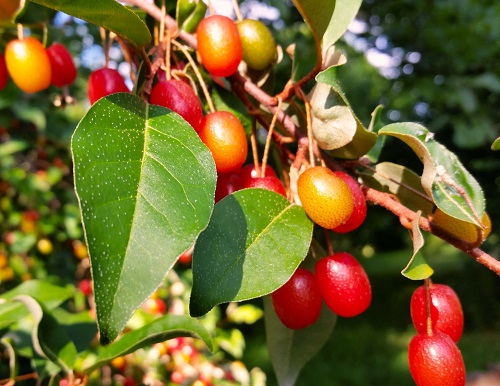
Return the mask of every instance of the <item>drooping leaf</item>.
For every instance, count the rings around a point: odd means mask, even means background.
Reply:
[[[29,0],[35,3],[57,10],[86,21],[109,30],[126,39],[137,46],[144,46],[151,42],[151,35],[146,25],[136,13],[121,4],[115,0],[74,0],[70,1],[64,0]]]
[[[18,372],[18,363],[15,350],[13,344],[14,344],[11,338],[1,337],[0,342],[1,346],[3,346],[8,355],[9,369],[10,374],[9,375],[11,380],[15,380],[17,376]]]
[[[347,29],[350,23],[357,13],[361,5],[362,0],[329,0],[325,1],[307,0],[292,0],[295,6],[301,14],[304,20],[312,30],[316,43],[318,52],[324,52],[340,38]]]
[[[423,163],[424,168],[421,180],[423,188],[441,210],[450,216],[481,226],[481,219],[484,213],[485,205],[483,192],[479,184],[460,162],[457,156],[433,138],[433,133],[420,124],[408,122],[390,124],[379,131],[379,135],[389,135],[399,138],[412,148]]]
[[[140,328],[127,333],[111,344],[101,349],[97,356],[92,363],[86,364],[84,368],[80,369],[83,373],[88,374],[117,357],[125,355],[143,347],[149,346],[155,343],[179,337],[187,336],[203,340],[210,350],[213,349],[211,337],[200,321],[185,315],[181,315],[167,314]]]
[[[47,309],[52,310],[70,298],[74,293],[74,288],[70,287],[59,287],[45,281],[31,280],[23,283],[0,296],[0,328],[4,328],[17,321],[27,316],[29,312],[21,303],[13,301],[16,296],[21,295],[25,295],[33,297]]]
[[[393,194],[405,206],[414,211],[420,210],[427,215],[432,213],[434,206],[432,200],[427,194],[423,188],[421,183],[420,176],[404,166],[388,162],[383,162],[376,165],[374,170],[363,170],[361,174],[364,184],[377,190]]]
[[[293,386],[303,366],[316,355],[327,341],[331,334],[336,323],[337,317],[326,305],[323,305],[322,311],[318,320],[312,325],[303,329],[297,330],[293,330],[289,329],[283,325],[275,313],[270,297],[263,297],[264,303],[266,338],[270,357],[278,382],[278,386]]]
[[[434,272],[432,268],[428,265],[425,259],[420,251],[424,244],[424,239],[422,234],[420,228],[419,224],[421,215],[421,211],[417,211],[415,218],[412,223],[412,227],[411,234],[413,246],[413,253],[411,258],[409,262],[405,268],[401,271],[402,275],[412,280],[423,280],[429,278]]]
[[[204,18],[207,9],[207,5],[203,1],[199,0],[180,0],[177,2],[176,15],[176,20],[179,27],[183,30],[189,33],[193,33],[196,29],[198,24]]]
[[[338,109],[338,106],[343,106],[343,115],[334,114],[328,125],[322,125],[323,136],[333,138],[335,142],[339,138],[350,138],[350,141],[339,142],[334,146],[329,145],[329,149],[335,149],[328,152],[336,158],[352,159],[356,159],[368,153],[375,144],[378,138],[377,134],[366,129],[354,113],[337,79],[337,67],[333,66],[323,71],[316,76],[317,82],[327,85],[330,89],[330,94],[335,97],[326,98],[323,107],[333,110]],[[346,127],[345,122],[350,122]],[[312,106],[313,112],[314,115],[314,106]]]
[[[33,316],[34,322],[32,337],[33,348],[37,354],[59,366],[66,372],[71,372],[75,363],[77,356],[77,352],[73,343],[68,337],[55,318],[36,301],[33,297],[25,295],[19,295],[13,300],[21,302],[25,305]]]
[[[216,174],[213,158],[192,127],[179,116],[167,109],[153,105],[148,105],[138,97],[127,93],[118,93],[99,100],[81,120],[72,138],[72,150],[74,162],[75,186],[80,205],[91,263],[98,322],[102,343],[114,340],[132,314],[160,284],[180,254],[188,248],[208,223],[213,208]]]
[[[190,312],[192,316],[201,316],[218,304],[231,301],[240,301],[262,296],[271,292],[278,288],[288,280],[306,255],[311,241],[313,225],[301,206],[293,205],[277,193],[262,189],[244,189],[226,197],[217,204],[207,229],[201,233],[196,243],[193,256],[193,286],[190,302]]]

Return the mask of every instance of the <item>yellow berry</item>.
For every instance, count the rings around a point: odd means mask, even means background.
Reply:
[[[321,166],[316,166],[307,170],[300,175],[297,182],[297,192],[303,207],[308,216],[317,224],[327,229],[332,229],[336,228],[347,221],[353,212],[354,204],[352,194],[347,184],[341,178],[337,176],[328,168]]]

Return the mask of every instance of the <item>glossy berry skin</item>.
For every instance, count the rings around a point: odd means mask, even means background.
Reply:
[[[40,41],[33,37],[28,37],[24,39],[17,39],[9,41],[5,49],[5,58],[8,71],[14,83],[23,91],[27,93],[34,93],[45,89],[50,86],[51,76],[51,67],[49,57],[45,49]]]
[[[235,73],[242,59],[243,51],[238,29],[234,21],[227,17],[220,15],[212,15],[203,19],[199,24],[196,31],[197,37],[197,49],[204,66],[209,73],[215,76],[227,77]]]
[[[311,325],[316,322],[321,312],[322,303],[321,296],[318,286],[313,274],[309,271],[303,268],[298,268],[289,280],[281,287],[271,294],[271,298],[274,309],[278,317],[285,326],[291,329],[301,329]]]
[[[215,203],[219,202],[223,198],[239,190],[243,189],[243,181],[241,175],[239,171],[235,171],[233,172],[223,173],[219,173],[216,186],[215,197]]]
[[[263,177],[252,178],[249,182],[244,188],[261,188],[273,191],[281,195],[287,199],[286,191],[280,179],[274,176],[269,176]]]
[[[451,338],[447,335],[437,331],[431,335],[423,334],[419,334],[412,338],[409,345],[408,356],[409,366],[411,374],[417,386],[465,386],[466,374],[465,367],[461,352]]]
[[[261,21],[249,19],[246,19],[238,22],[237,26],[241,39],[243,50],[243,60],[245,61],[249,68],[256,70],[263,70],[274,62],[277,57],[276,44],[273,36],[271,32]]]
[[[151,92],[150,97],[150,103],[165,107],[175,112],[181,116],[197,131],[199,130],[203,114],[202,107],[199,99],[190,85],[182,81],[174,79],[170,79],[156,83]]]
[[[327,229],[334,229],[343,224],[347,221],[353,212],[354,206],[354,200],[348,185],[339,177],[334,174],[330,169],[322,166],[317,166],[308,169],[301,174],[297,181],[297,192],[304,209],[313,222]]]
[[[119,92],[131,92],[126,85],[124,79],[117,70],[109,68],[102,68],[92,72],[89,78],[88,85],[88,98],[91,104],[93,104],[102,97]]]
[[[347,233],[352,231],[358,228],[364,221],[366,217],[367,213],[367,209],[366,200],[360,186],[356,180],[348,174],[340,171],[336,171],[332,173],[341,178],[348,186],[351,192],[353,199],[354,204],[353,211],[351,215],[344,224],[342,224],[332,230],[338,233]]]
[[[323,299],[329,308],[338,315],[344,317],[353,317],[358,315],[365,311],[370,305],[372,298],[372,293],[369,279],[362,265],[351,254],[344,252],[339,252],[321,259],[316,263],[315,270],[316,279],[318,283]]]
[[[225,111],[219,111],[205,115],[202,121],[201,127],[198,133],[200,138],[210,150],[215,162],[217,173],[224,173],[237,170],[242,166],[246,159],[248,152],[248,142],[244,128],[238,118],[232,113]]]
[[[244,165],[241,169],[240,174],[243,180],[243,185],[247,187],[250,183],[251,179],[257,178],[261,176],[258,174],[254,164],[246,164],[248,165]],[[264,175],[265,177],[272,176],[277,177],[277,176],[274,170],[271,166],[267,165],[266,166],[266,167]],[[259,174],[261,171],[261,166],[259,166]]]
[[[68,50],[61,43],[54,43],[46,50],[49,57],[51,68],[51,84],[60,87],[66,86],[72,84],[76,78],[77,74],[76,68],[72,57]]]
[[[0,91],[4,89],[6,87],[9,78],[7,69],[4,55],[0,53]]]
[[[447,285],[432,283],[429,288],[431,301],[430,308],[431,321],[433,331],[438,330],[450,336],[454,342],[458,342],[461,337],[463,332],[464,318],[461,303],[457,295],[453,289]],[[418,333],[423,334],[427,332],[427,318],[426,295],[425,287],[423,284],[413,292],[410,305],[411,315],[413,323]]]

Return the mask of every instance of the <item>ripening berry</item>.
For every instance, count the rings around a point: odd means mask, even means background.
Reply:
[[[249,68],[256,70],[263,70],[274,62],[276,61],[277,55],[276,44],[273,36],[270,30],[261,21],[249,19],[245,19],[237,23],[237,27],[240,35],[243,51],[243,60],[245,61]]]
[[[291,329],[301,329],[311,325],[318,319],[321,312],[322,303],[320,291],[313,273],[303,268],[298,268],[287,282],[281,287],[271,294],[271,298],[274,309],[278,317],[285,326]]]
[[[23,39],[15,39],[8,42],[5,51],[5,58],[8,71],[14,83],[22,90],[27,93],[34,93],[45,89],[50,86],[51,76],[51,67],[49,57],[42,43],[33,37],[28,37]]]
[[[244,128],[238,118],[232,113],[225,111],[219,111],[205,115],[203,119],[198,133],[200,138],[210,150],[214,159],[216,167],[218,173],[224,173],[237,170],[242,166],[246,159],[248,152],[248,142]]]
[[[57,43],[53,43],[47,50],[51,66],[51,84],[60,87],[66,86],[72,84],[76,78],[77,74],[76,68],[72,57],[64,45]]]
[[[219,15],[212,15],[203,19],[199,24],[196,31],[197,39],[197,49],[203,65],[209,73],[215,76],[227,77],[235,73],[242,59],[243,52],[241,41],[237,27],[233,20],[225,16]]]
[[[248,164],[244,165],[241,169],[240,174],[243,180],[243,186],[248,186],[250,182],[251,179],[255,178],[260,177],[260,176],[262,165],[259,166],[259,172],[258,174],[254,164],[252,163],[253,164]],[[277,177],[277,176],[274,170],[271,166],[267,165],[266,166],[264,174],[265,177],[272,176]]]
[[[91,104],[93,104],[101,98],[114,93],[121,92],[131,92],[126,85],[124,79],[117,70],[105,67],[92,72],[89,78],[88,85],[88,98]]]
[[[265,177],[259,177],[250,179],[248,183],[244,188],[261,188],[273,191],[281,195],[286,198],[287,196],[286,191],[283,184],[280,179],[274,176],[269,176]]]
[[[190,85],[180,80],[171,79],[156,83],[151,92],[150,97],[150,103],[163,106],[175,112],[181,116],[197,131],[199,131],[201,122],[203,115],[202,107],[199,99]]]
[[[453,217],[448,215],[437,208],[433,216],[432,222],[447,231],[451,234],[471,244],[479,243],[488,237],[491,231],[491,221],[486,211],[484,214],[482,220],[484,226],[482,238],[481,236],[481,232],[479,228],[473,224]]]
[[[219,202],[220,200],[236,191],[243,189],[243,181],[239,171],[233,171],[235,172],[222,173],[218,173],[215,195],[215,203]]]
[[[304,209],[313,222],[327,229],[334,229],[343,224],[345,224],[353,212],[354,206],[353,196],[348,186],[341,178],[337,176],[328,168],[321,166],[315,166],[304,171],[299,177],[297,181],[297,192]]]
[[[346,222],[333,229],[336,233],[347,233],[352,231],[358,228],[364,221],[366,217],[367,211],[366,199],[360,186],[356,180],[348,174],[340,171],[335,171],[334,174],[342,179],[348,186],[351,192],[353,199],[354,204],[353,211],[351,215]]]
[[[345,252],[339,252],[321,259],[316,263],[315,270],[316,279],[318,283],[321,293],[323,299],[329,308],[338,315],[344,317],[352,317],[360,314],[368,308],[371,302],[372,296],[370,281],[362,265],[351,255]]]
[[[412,376],[417,386],[465,386],[466,374],[464,362],[461,352],[451,338],[446,334],[436,331],[431,335],[423,334],[419,334],[412,338],[409,345],[408,356],[409,367]]]
[[[464,318],[461,303],[457,295],[453,289],[447,285],[431,283],[429,288],[430,296],[430,312],[432,327],[433,331],[438,330],[450,336],[454,342],[458,342],[463,333]],[[426,295],[425,284],[416,289],[412,295],[410,307],[412,321],[418,333],[426,333],[427,329],[427,316]]]

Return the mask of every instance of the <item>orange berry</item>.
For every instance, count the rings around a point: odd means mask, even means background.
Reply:
[[[225,16],[219,15],[213,15],[205,18],[200,22],[197,28],[197,49],[204,66],[211,75],[226,77],[233,74],[237,69],[242,59],[243,53],[242,45],[238,29],[234,21]]]
[[[219,111],[206,115],[202,121],[199,133],[200,138],[210,150],[214,159],[217,171],[221,173],[233,171],[240,168],[245,161],[248,153],[248,142],[244,128],[238,118],[232,113],[225,111]]]
[[[305,211],[312,220],[317,224],[327,229],[333,229],[346,222],[353,212],[354,204],[352,194],[347,184],[341,178],[337,176],[328,168],[321,166],[317,166],[308,169],[299,176],[297,183],[297,189],[300,200]]]
[[[33,93],[45,89],[50,86],[51,78],[51,67],[49,57],[45,49],[40,41],[33,37],[28,37],[24,39],[15,39],[10,41],[5,48],[5,58],[8,71],[14,83],[22,90],[27,93]]]
[[[445,230],[451,234],[471,244],[475,244],[483,241],[487,238],[491,231],[492,224],[488,215],[485,211],[482,220],[484,227],[482,237],[481,236],[481,230],[475,225],[448,215],[438,208],[434,213],[432,222]]]

